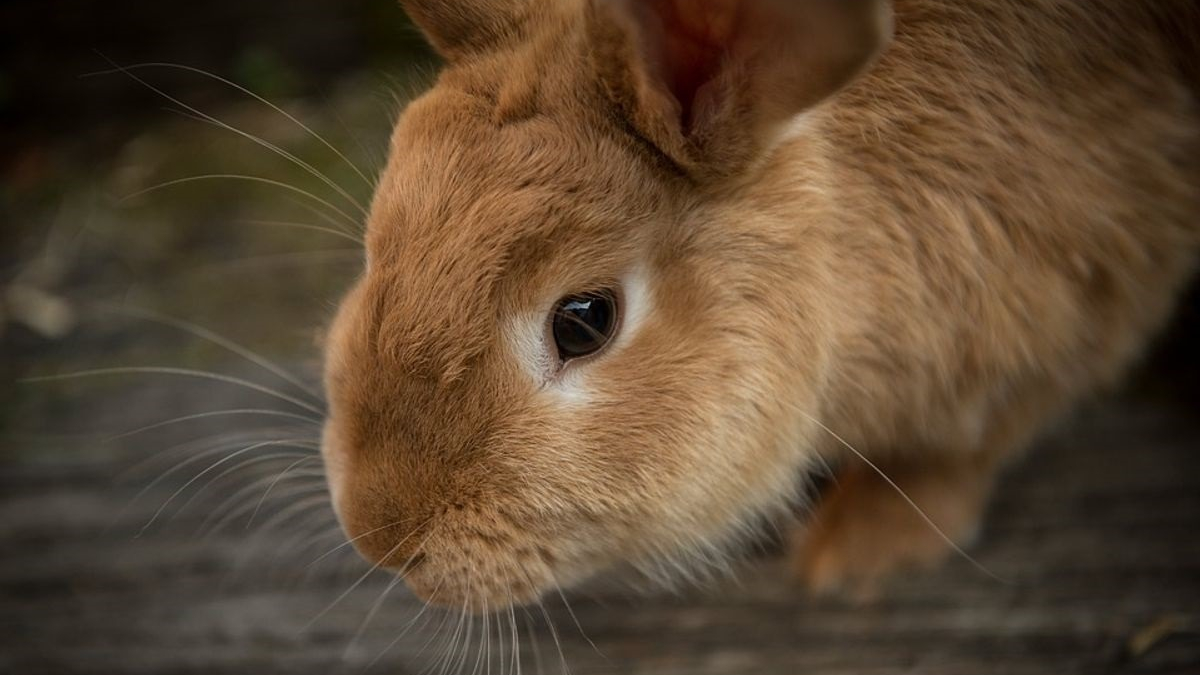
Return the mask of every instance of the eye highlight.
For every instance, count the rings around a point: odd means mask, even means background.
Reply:
[[[588,356],[599,351],[612,339],[617,327],[618,307],[615,293],[608,291],[600,291],[566,296],[557,302],[550,318],[550,329],[560,362]]]

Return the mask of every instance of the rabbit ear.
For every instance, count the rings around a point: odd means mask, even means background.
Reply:
[[[419,26],[439,54],[449,60],[471,53],[483,52],[520,39],[530,12],[530,0],[401,0],[401,4],[414,23]]]
[[[789,120],[846,85],[882,51],[891,37],[891,5],[887,0],[589,0],[589,30],[594,63],[615,102],[636,129],[688,172],[730,173],[763,151]]]

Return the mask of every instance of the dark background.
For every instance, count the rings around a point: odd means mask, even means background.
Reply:
[[[89,145],[127,135],[132,126],[152,120],[157,107],[154,96],[117,78],[82,78],[85,74],[109,68],[108,58],[122,65],[154,60],[184,64],[222,74],[264,95],[315,97],[349,71],[395,66],[409,59],[429,59],[420,36],[408,25],[397,4],[384,0],[309,0],[244,2],[224,0],[196,3],[172,1],[148,3],[135,7],[75,0],[37,2],[17,0],[0,4],[0,60],[4,65],[0,88],[0,121],[5,154],[69,135]],[[201,103],[216,103],[231,96],[230,90],[179,73],[161,80],[175,92],[187,92]]]
[[[12,1],[0,4],[0,287],[31,285],[71,309],[73,330],[91,303],[119,301],[132,289],[169,282],[202,248],[218,256],[235,255],[250,234],[229,221],[243,199],[257,200],[278,219],[291,207],[287,194],[263,195],[240,184],[190,186],[153,195],[146,210],[122,198],[155,182],[204,173],[252,173],[313,189],[311,178],[253,145],[203,123],[184,119],[189,112],[149,88],[155,87],[193,107],[267,139],[281,126],[295,133],[294,125],[225,83],[180,68],[133,69],[149,86],[112,69],[158,62],[186,66],[226,78],[296,112],[315,111],[322,136],[341,136],[342,149],[370,176],[382,158],[384,134],[404,99],[420,89],[438,64],[396,3],[385,0],[348,0],[161,2],[139,6],[64,0],[52,2]],[[0,296],[0,372],[8,382],[30,366],[40,350],[56,351],[56,340],[22,321],[22,308],[7,294]],[[119,219],[120,237],[89,232],[88,220]],[[336,159],[324,155],[313,162],[340,183],[346,182]],[[195,303],[197,297],[153,297],[160,308]],[[298,150],[328,155],[315,139],[301,137]],[[55,249],[55,237],[71,240],[69,260]],[[365,203],[371,189],[357,183],[354,196]],[[347,99],[355,102],[353,111],[339,108]],[[256,152],[260,161],[239,161]]]
[[[382,161],[388,130],[403,102],[427,85],[438,63],[391,0],[258,0],[129,4],[11,0],[0,4],[0,551],[0,673],[295,673],[470,671],[475,662],[438,663],[455,617],[433,612],[397,641],[420,608],[399,589],[373,609],[388,580],[371,577],[313,624],[306,625],[366,571],[345,549],[314,565],[313,559],[337,543],[316,470],[287,474],[255,523],[242,514],[214,533],[211,522],[256,499],[295,460],[271,457],[187,484],[208,462],[179,465],[223,443],[315,437],[312,423],[247,415],[185,420],[126,437],[121,433],[181,417],[233,409],[298,410],[260,393],[202,378],[127,371],[43,383],[20,378],[129,366],[172,367],[242,378],[298,398],[317,380],[320,327],[360,262],[352,228],[327,205],[354,216],[372,190],[351,165],[372,178]],[[524,672],[560,672],[559,647],[575,673],[1045,673],[1200,673],[1200,303],[1193,289],[1174,323],[1124,389],[1099,398],[1042,441],[1002,484],[976,557],[1014,584],[1001,586],[958,559],[936,573],[915,575],[869,606],[804,597],[785,583],[772,557],[749,564],[740,585],[724,581],[672,595],[631,596],[602,584],[513,617],[522,634]],[[131,71],[171,97],[308,161],[346,194],[243,136],[208,123],[123,73],[89,76],[113,64],[176,63],[230,79],[286,109],[346,155],[347,162],[282,115],[234,88],[193,72],[159,66]],[[140,192],[166,181],[206,174],[260,175],[311,192],[326,205],[283,189],[236,180],[208,179]],[[215,343],[208,328],[295,374],[292,382]]]

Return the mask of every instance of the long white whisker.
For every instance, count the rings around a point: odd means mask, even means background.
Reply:
[[[442,668],[457,641],[457,636],[462,626],[465,610],[457,611],[457,620],[454,624],[453,630],[447,631],[445,627],[446,622],[452,614],[448,608],[446,612],[447,616],[429,641],[435,637],[441,636],[436,648],[438,656],[429,665],[422,669],[421,675],[429,675]],[[470,578],[466,580],[469,589]],[[421,648],[423,652],[428,643]]]
[[[421,608],[415,616],[407,622],[405,626],[399,633],[371,662],[367,667],[367,670],[376,663],[404,637],[422,615],[426,615],[426,624],[429,620],[429,616],[426,611],[431,607],[431,602],[423,602]],[[441,577],[435,586],[430,596],[431,600],[437,595],[445,578]],[[422,629],[426,625],[423,622]]]
[[[20,382],[31,383],[50,382],[101,376],[139,374],[170,375],[210,380],[239,386],[262,393],[297,406],[324,418],[324,411],[311,404],[274,389],[243,379],[221,374],[183,368],[151,366],[129,366],[92,369],[68,373],[23,378]]]
[[[226,456],[210,465],[202,471],[198,473],[180,487],[158,508],[150,519],[139,531],[138,536],[144,534],[146,530],[154,524],[168,506],[183,492],[197,481],[218,467],[240,456],[262,447],[277,446],[286,446],[293,441],[287,439],[266,441],[247,446]]]
[[[391,580],[390,580],[371,607],[368,612],[347,644],[343,651],[343,660],[348,659],[354,647],[361,638],[370,623],[382,606],[388,596],[394,588],[403,582],[403,576],[397,575]]]
[[[825,431],[839,443],[851,452],[888,484],[953,551],[986,575],[999,582],[1006,584],[1014,583],[994,573],[963,549],[933,521],[913,499],[880,468],[840,436],[816,418],[802,411],[797,411]]]
[[[267,227],[276,227],[298,229],[318,232],[335,236],[345,239],[360,245],[365,245],[365,239],[338,229],[307,223],[284,221],[270,220],[250,219],[248,220],[241,220],[237,222],[251,225]]]
[[[483,656],[487,653],[485,647],[487,643],[486,639],[489,633],[488,610],[488,604],[485,598],[483,610],[480,615],[481,623],[479,637],[476,648],[476,658],[471,671],[471,675],[478,675],[481,669]]]
[[[503,670],[505,662],[504,649],[505,651],[505,642],[503,633],[504,625],[504,609],[502,604],[493,610],[492,615],[494,617],[495,637],[496,666],[498,675],[503,675]],[[489,632],[487,650],[488,648],[488,657],[486,675],[491,675],[492,671],[492,655],[493,651],[492,642],[492,637]]]
[[[308,564],[309,568],[324,559],[338,551],[352,544],[360,539],[380,531],[393,527],[398,526],[408,521],[406,520],[400,520],[389,524],[374,528],[370,530],[345,541],[321,555]]]
[[[243,529],[249,529],[262,507],[265,500],[265,495],[285,477],[290,474],[296,477],[309,477],[318,479],[323,476],[323,472],[316,472],[307,476],[291,473],[296,467],[318,458],[310,455],[296,460],[274,476],[269,475],[253,481],[231,494],[222,506],[215,507],[199,528],[200,533],[219,531],[229,523],[249,511],[254,512]],[[258,500],[252,500],[242,503],[243,498],[259,490],[269,482],[268,491]],[[316,480],[303,487],[324,489],[324,481]],[[291,490],[277,496],[281,499],[295,494],[296,490]]]
[[[348,588],[304,626],[302,630],[307,630],[365,581],[370,575],[376,571],[417,532],[433,518],[431,517],[412,530],[404,537],[398,541],[395,545]]]
[[[460,635],[465,623],[465,619],[467,615],[468,602],[472,583],[472,577],[468,573],[466,588],[465,592],[463,596],[462,607],[459,613],[459,618],[449,644],[448,644],[443,656],[438,662],[439,669],[448,664],[453,653],[457,646]]]
[[[214,80],[231,87],[267,106],[295,124],[332,152],[356,173],[368,187],[373,189],[374,184],[361,169],[324,138],[295,117],[277,105],[248,89],[230,80],[201,69],[181,64],[158,62],[151,62],[128,65],[117,70],[101,71],[90,75],[109,74],[122,71],[126,72],[137,69],[150,68],[163,68],[176,69],[194,73]]]
[[[491,615],[488,601],[485,598],[483,612],[482,616],[483,622],[481,633],[481,651],[483,655],[482,663],[485,668],[488,675],[490,675],[492,655],[491,652],[491,624],[490,619]],[[481,665],[481,660],[477,657],[476,665],[471,675],[478,675],[484,669]]]
[[[344,650],[343,658],[347,657],[353,646],[362,635],[370,621],[378,611],[387,595],[393,588],[404,580],[412,569],[413,563],[421,554],[421,550],[433,534],[433,528],[416,548],[413,554],[408,558],[377,600]]]
[[[420,657],[434,640],[435,638],[444,633],[444,629],[451,615],[449,611],[445,611],[441,620],[438,625],[437,629],[425,641],[413,658]],[[376,659],[376,661],[384,655],[384,651]],[[388,648],[395,644],[399,638],[396,639]],[[440,585],[444,579],[438,580]],[[426,603],[427,607],[431,603]]]
[[[246,524],[246,530],[250,527],[260,511],[267,498],[278,483],[295,469],[307,462],[319,458],[314,456],[309,456],[296,461],[289,465],[274,478],[257,502],[253,511]],[[324,474],[319,472],[318,475]]]
[[[340,528],[332,511],[328,494],[322,489],[309,489],[291,494],[287,497],[296,500],[260,524],[253,540],[262,540],[271,546],[270,552],[276,561],[282,560],[286,552],[296,557],[329,538],[340,537]],[[299,531],[282,545],[263,539],[262,535],[301,517],[308,521],[308,529]],[[309,520],[315,516],[320,516],[320,520]]]
[[[225,180],[242,181],[266,185],[298,194],[328,209],[333,213],[339,215],[353,230],[357,230],[360,226],[358,221],[339,207],[313,193],[296,186],[280,181],[259,176],[238,174],[217,174],[213,173],[188,176],[170,180],[150,186],[121,197],[119,201],[123,203],[144,195],[167,188],[197,182],[213,180]]]
[[[190,414],[173,418],[127,431],[105,438],[104,442],[109,443],[153,430],[195,420],[217,417],[232,416],[264,416],[288,418],[314,424],[320,424],[321,420],[314,417],[276,410],[266,409],[244,408],[240,409],[231,409]]]
[[[226,441],[221,442],[209,449],[200,451],[195,455],[188,457],[162,472],[142,488],[121,510],[117,516],[118,520],[134,504],[160,483],[175,473],[192,464],[212,455],[225,451],[251,441],[244,437],[249,434],[238,434]],[[162,452],[146,461],[140,463],[130,471],[135,472],[158,460],[164,455],[171,454],[177,451],[184,451],[194,447],[200,442],[208,442],[203,440],[179,444]]]
[[[246,503],[242,500],[247,494],[261,487],[262,481],[255,481],[228,499],[227,503],[216,509],[203,521],[196,532],[206,541],[211,537],[224,530],[229,523],[242,516],[254,506],[253,502]],[[312,495],[325,497],[327,502],[324,485],[318,482],[293,486],[283,492],[276,494],[280,501],[291,500]],[[272,522],[268,520],[264,525]]]
[[[600,657],[606,659],[608,659],[585,632],[563,591],[557,580],[554,580],[554,585],[558,595],[572,620],[580,634]]]
[[[365,217],[366,213],[365,207],[341,186],[310,164],[273,143],[237,128],[182,101],[148,82],[131,71],[109,60],[110,64],[119,71],[153,92],[196,116],[200,120],[234,133],[262,147],[271,151],[312,175],[337,193],[353,206]]]
[[[252,542],[261,540],[264,534],[289,522],[294,519],[311,516],[315,514],[325,514],[330,517],[323,521],[314,523],[308,530],[300,532],[282,546],[271,542],[271,553],[276,561],[271,570],[278,570],[278,561],[282,560],[285,554],[295,550],[299,553],[307,550],[307,545],[296,550],[296,543],[308,540],[312,541],[313,533],[330,528],[332,534],[336,534],[337,528],[330,509],[328,495],[323,491],[308,491],[312,496],[299,499],[281,510],[260,525],[256,536],[251,539]],[[242,556],[243,564],[248,558],[253,548],[247,547]],[[215,533],[210,532],[209,536]]]
[[[564,675],[570,675],[570,669],[567,663],[557,629],[541,598],[538,598],[537,605],[543,616],[546,620],[560,658],[560,662],[563,669]]]
[[[464,610],[465,620],[465,629],[461,641],[461,649],[456,647],[454,651],[459,654],[454,660],[454,665],[452,671],[449,667],[445,672],[448,675],[450,672],[461,673],[469,656],[470,651],[475,619],[475,613],[470,610],[470,602],[469,598],[464,598],[464,605],[467,609]]]
[[[177,329],[216,345],[246,360],[288,382],[318,402],[323,402],[321,395],[313,388],[282,367],[258,353],[212,330],[191,322],[144,309],[121,306],[107,308],[112,311]]]
[[[538,675],[542,675],[543,671],[543,663],[541,655],[540,644],[533,623],[534,623],[532,615],[528,609],[523,607],[522,611],[527,632],[530,636],[535,665]]]
[[[174,518],[184,511],[209,488],[227,476],[234,473],[244,471],[249,467],[259,463],[294,458],[301,455],[306,459],[312,458],[310,456],[295,452],[287,453],[272,453],[246,459],[231,466],[218,473],[197,489],[176,509]]]
[[[510,594],[510,604],[508,610],[513,637],[513,660],[516,665],[516,675],[520,675],[522,670],[521,655],[521,644],[519,627],[516,621],[516,612],[511,600]]]
[[[309,486],[308,489],[299,489],[288,497],[295,500],[260,524],[251,539],[260,538],[265,534],[299,516],[308,516],[321,512],[329,516],[326,520],[314,525],[313,529],[317,529],[318,524],[322,530],[326,523],[336,524],[331,509],[325,508],[330,506],[329,496],[322,486]],[[285,546],[273,546],[272,553],[278,555],[290,549]],[[293,540],[304,540],[310,536],[304,532],[300,532]],[[210,537],[215,532],[209,532]]]
[[[122,471],[119,477],[123,480],[130,476],[136,476],[148,470],[156,464],[175,454],[188,454],[182,461],[163,471],[139,493],[139,497],[167,476],[193,462],[216,453],[246,443],[275,438],[280,434],[290,433],[294,430],[283,427],[268,427],[268,428],[220,434],[210,437],[205,437],[176,444],[160,451]]]
[[[504,571],[505,583],[509,600],[507,610],[511,632],[511,643],[508,668],[510,674],[520,675],[521,670],[520,655],[520,641],[519,630],[516,622],[511,580],[508,574],[507,570]],[[501,669],[503,675],[503,656],[501,656]]]
[[[368,215],[367,210],[363,203],[330,177],[302,158],[263,138],[232,126],[219,119],[198,111],[194,114],[175,110],[188,118],[201,123],[209,124],[236,134],[270,151],[296,166],[331,189],[365,219]],[[171,97],[171,101],[195,112],[195,109]],[[156,92],[162,94],[159,90],[151,88]],[[357,226],[355,230],[361,229]]]
[[[336,218],[331,214],[304,200],[298,198],[293,195],[284,196],[284,200],[290,204],[297,207],[329,225],[333,231],[342,232],[345,236],[360,239],[360,234],[364,227],[357,224],[353,231],[346,231],[344,228],[344,223]],[[365,245],[365,239],[354,242],[360,245]]]

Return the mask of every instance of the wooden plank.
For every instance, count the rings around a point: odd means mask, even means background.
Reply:
[[[568,595],[574,618],[559,598],[548,599],[546,610],[518,611],[524,672],[561,672],[564,660],[572,673],[683,675],[760,673],[1005,675],[1089,673],[1200,673],[1200,419],[1188,408],[1137,398],[1106,403],[1082,415],[1045,441],[1005,477],[974,556],[1012,584],[999,583],[958,559],[938,571],[904,579],[868,607],[805,597],[786,584],[776,559],[749,562],[740,579],[673,595],[638,597],[602,582]],[[356,641],[353,637],[386,585],[386,577],[371,578],[309,627],[305,626],[366,569],[350,555],[331,557],[310,569],[306,563],[338,541],[310,542],[307,519],[264,532],[237,527],[207,539],[196,532],[225,494],[222,487],[135,539],[134,534],[172,489],[157,490],[123,512],[137,484],[113,487],[120,460],[22,462],[4,470],[0,525],[6,551],[0,566],[0,671],[16,673],[418,673],[426,669],[469,674],[478,662],[474,653],[447,664],[438,660],[458,618],[442,611],[426,611],[407,636],[396,638],[421,608],[400,590],[390,595]],[[501,629],[490,623],[494,673],[508,667],[510,648],[496,645],[511,638],[507,615]],[[481,639],[478,622],[470,630],[473,645]]]

